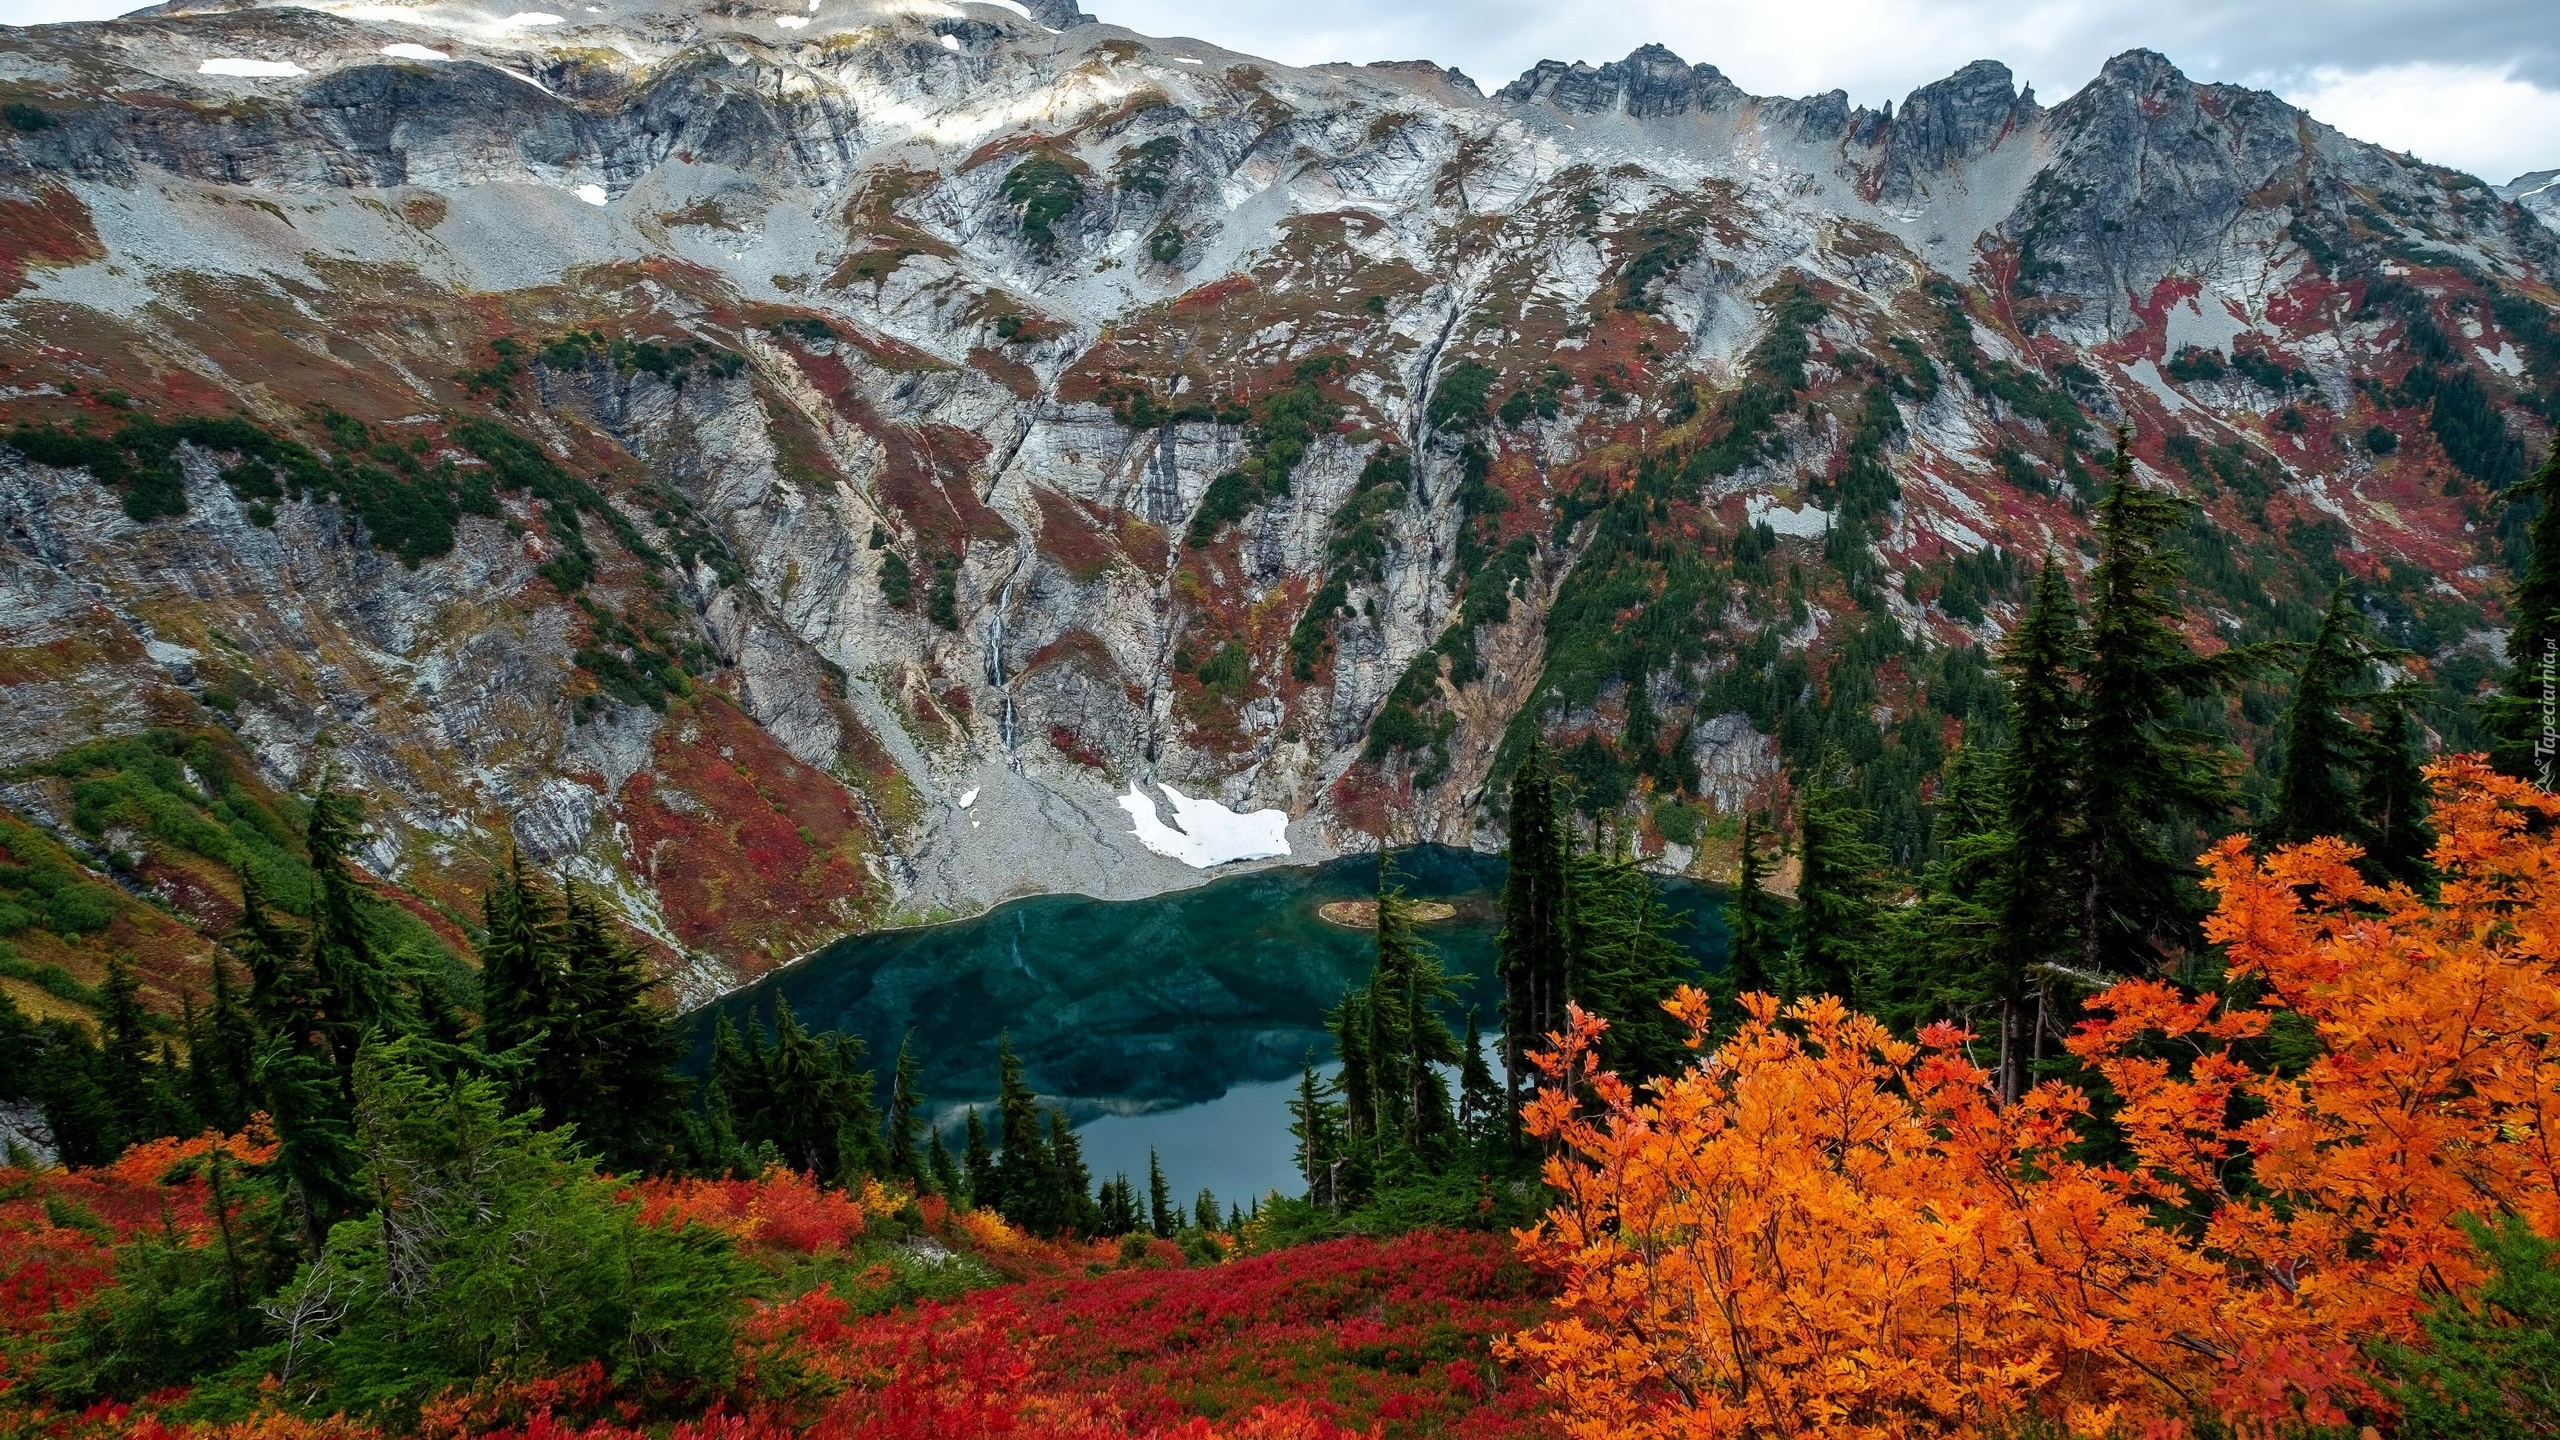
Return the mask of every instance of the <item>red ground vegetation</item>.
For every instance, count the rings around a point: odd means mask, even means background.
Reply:
[[[1343,1240],[1192,1267],[1165,1241],[1126,1258],[1117,1245],[1039,1242],[983,1212],[964,1214],[875,1185],[846,1194],[778,1169],[754,1180],[642,1181],[633,1191],[650,1223],[717,1229],[775,1281],[737,1332],[745,1379],[702,1414],[646,1428],[595,1366],[527,1382],[488,1386],[429,1405],[419,1430],[440,1440],[762,1440],[809,1434],[831,1440],[1350,1440],[1499,1439],[1553,1434],[1530,1378],[1494,1362],[1491,1342],[1538,1319],[1548,1293],[1502,1235],[1422,1233],[1391,1241]],[[112,1279],[116,1244],[164,1228],[210,1241],[203,1138],[139,1146],[114,1165],[80,1173],[0,1171],[0,1433],[57,1440],[302,1440],[323,1435],[378,1440],[371,1424],[274,1412],[234,1425],[169,1420],[182,1392],[63,1414],[34,1399],[35,1364],[54,1325]],[[923,1245],[984,1263],[1016,1283],[867,1316],[862,1274],[842,1259],[872,1228],[893,1218]],[[233,1164],[264,1161],[270,1148],[257,1137],[222,1141]]]
[[[769,734],[723,700],[707,698],[661,731],[652,767],[632,777],[620,795],[616,811],[632,835],[631,851],[657,892],[669,921],[684,944],[746,959],[760,953],[780,958],[831,937],[865,916],[875,896],[864,862],[877,840],[855,797],[830,777],[790,757]]]

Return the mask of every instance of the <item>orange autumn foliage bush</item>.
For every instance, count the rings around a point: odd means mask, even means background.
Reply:
[[[2081,1158],[2094,1127],[2086,1094],[2050,1081],[2004,1109],[1954,1026],[1934,1026],[1909,1043],[1826,997],[1786,1007],[1754,994],[1738,1032],[1690,1069],[1636,1092],[1597,1067],[1598,1020],[1574,1011],[1526,1123],[1555,1148],[1546,1172],[1561,1201],[1520,1243],[1565,1283],[1558,1317],[1515,1338],[1576,1437],[1988,1436],[2030,1413],[2087,1435],[2179,1436],[2207,1417],[2250,1435],[2389,1417],[2363,1366],[2373,1342],[2416,1340],[2415,1315],[2432,1296],[2478,1282],[2484,1266],[2456,1217],[2518,1213],[2542,1236],[2560,1235],[2553,1125],[2560,1103],[2560,800],[2463,758],[2435,766],[2438,896],[2368,885],[2336,841],[2254,858],[2237,838],[2206,857],[2233,994],[2189,996],[2160,981],[2125,981],[2096,996],[2069,1048],[2114,1091],[2122,1164]],[[2265,1038],[2280,1011],[2313,1045],[2298,1074],[2274,1069]],[[1686,990],[1667,1006],[1705,1042],[1707,1000]]]
[[[810,1255],[840,1250],[864,1233],[867,1215],[891,1214],[907,1201],[867,1176],[858,1193],[822,1187],[808,1175],[777,1164],[753,1179],[653,1179],[641,1182],[636,1191],[644,1221],[672,1228],[694,1225],[725,1235],[743,1246],[768,1247]]]

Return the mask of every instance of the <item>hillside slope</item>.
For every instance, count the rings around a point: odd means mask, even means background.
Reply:
[[[1196,878],[1128,835],[1132,784],[1287,811],[1299,857],[1379,834],[1471,845],[1500,834],[1489,781],[1533,731],[1559,743],[1587,811],[1616,815],[1666,867],[1716,871],[1738,814],[1825,746],[1860,763],[1895,859],[1926,853],[1922,781],[1989,698],[1981,660],[2040,555],[2077,567],[2099,460],[2127,426],[2141,478],[2194,494],[2195,626],[2234,639],[2301,632],[2339,575],[2452,696],[2493,665],[2513,485],[2560,420],[2560,235],[2479,181],[2356,142],[2267,94],[2198,83],[2138,50],[2050,109],[1985,60],[1875,113],[1830,96],[1758,98],[1656,46],[1607,65],[1543,63],[1493,95],[1429,63],[1293,69],[1041,9],[933,0],[691,8],[634,0],[507,16],[444,2],[265,6],[184,0],[111,23],[0,30],[0,364],[0,764],[25,777],[96,737],[223,732],[260,786],[307,790],[324,772],[368,797],[375,873],[462,919],[504,838],[605,888],[696,1000],[850,930],[1053,888],[1136,895]],[[9,804],[140,894],[185,906],[55,788],[18,783]]]

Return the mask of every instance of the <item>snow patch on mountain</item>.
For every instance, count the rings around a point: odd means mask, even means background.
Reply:
[[[1173,808],[1173,823],[1168,825],[1160,816],[1157,805],[1134,780],[1118,802],[1134,821],[1132,833],[1149,850],[1200,870],[1235,861],[1283,857],[1291,854],[1286,832],[1289,817],[1284,810],[1268,809],[1240,814],[1209,798],[1192,798],[1170,784],[1158,783]]]

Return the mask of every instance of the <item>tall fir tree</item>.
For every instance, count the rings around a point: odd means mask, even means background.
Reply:
[[[674,1163],[690,1088],[675,1070],[687,1049],[671,1009],[657,1002],[644,960],[592,892],[574,884],[567,888],[559,933],[562,1012],[538,1048],[560,1053],[535,1067],[560,1087],[547,1108],[560,1122],[574,1125],[582,1144],[608,1168],[619,1173],[663,1172]]]
[[[2368,685],[2374,656],[2372,643],[2342,580],[2333,590],[2321,624],[2296,673],[2293,699],[2281,729],[2282,754],[2272,810],[2258,832],[2268,845],[2298,844],[2324,835],[2368,847],[2373,839],[2361,804],[2361,773],[2374,752],[2368,735],[2345,711],[2374,699]]]
[[[880,1176],[887,1171],[887,1152],[882,1133],[883,1118],[876,1100],[876,1077],[867,1064],[867,1045],[860,1037],[840,1032],[827,1036],[826,1047],[835,1081],[831,1094],[836,1105],[838,1164],[834,1179],[849,1186],[865,1176]]]
[[[1413,906],[1382,865],[1377,904],[1377,956],[1367,994],[1368,1033],[1366,1046],[1381,1136],[1392,1134],[1408,1154],[1425,1155],[1454,1127],[1454,1115],[1441,1066],[1457,1064],[1461,1056],[1440,1008],[1457,995],[1433,948],[1420,937]]]
[[[2016,955],[2001,928],[2006,868],[2012,857],[2011,833],[2004,826],[1999,760],[1968,744],[1955,749],[1944,762],[1932,826],[1940,851],[1918,878],[1913,902],[1896,910],[1888,940],[1891,957],[1875,1000],[1874,1014],[1905,1033],[1937,1018],[1956,1018],[1978,1030],[1996,1024],[2005,1039],[2014,1039],[2017,998],[2027,984],[2005,964]],[[1995,1082],[2009,1095],[2008,1050],[1994,1062]]]
[[[1763,852],[1761,841],[1772,836],[1754,811],[1746,810],[1741,821],[1736,884],[1725,911],[1728,939],[1724,987],[1730,995],[1774,991],[1787,964],[1787,925],[1784,905],[1768,886],[1777,859]]]
[[[2048,552],[2025,614],[2003,649],[1999,663],[2008,683],[2004,715],[2009,737],[1987,785],[1995,792],[2000,819],[1997,829],[1977,828],[1967,856],[1985,861],[1992,869],[1982,899],[1990,914],[1989,934],[1965,970],[1981,979],[1981,995],[1998,1019],[1998,1084],[2005,1101],[2022,1095],[2049,985],[2047,966],[2075,959],[2084,888],[2078,881],[2085,850],[2082,833],[2086,713],[2079,680],[2089,661],[2079,608],[2058,559]]]
[[[1356,987],[1348,990],[1328,1017],[1340,1067],[1336,1084],[1343,1097],[1346,1143],[1355,1154],[1374,1147],[1378,1128],[1378,1108],[1374,1075],[1370,1064],[1368,994],[1366,987]]]
[[[2107,489],[2097,508],[2098,562],[2092,572],[2082,684],[2078,886],[2081,963],[2091,975],[2151,973],[2175,954],[2200,942],[2200,893],[2191,882],[2204,835],[2227,823],[2239,803],[2233,758],[2216,737],[2185,722],[2187,702],[2225,695],[2263,664],[2263,651],[2235,646],[2207,656],[2196,651],[2183,631],[2179,565],[2167,542],[2187,518],[2189,501],[2135,483],[2128,435],[2120,431]]]
[[[1341,1159],[1342,1138],[1339,1107],[1327,1099],[1325,1082],[1318,1076],[1311,1051],[1303,1066],[1298,1092],[1292,1103],[1289,1132],[1296,1143],[1296,1156],[1309,1201],[1339,1209],[1339,1197],[1332,1194],[1332,1182]]]
[[[361,805],[354,798],[334,789],[326,772],[310,803],[304,846],[315,881],[308,938],[308,964],[322,999],[325,1033],[352,1101],[354,1057],[367,1036],[397,1037],[416,1030],[413,998],[403,990],[397,968],[383,952],[375,908],[381,903],[354,869],[354,858],[363,840]]]
[[[999,1210],[1007,1219],[1036,1233],[1053,1232],[1062,1222],[1056,1202],[1057,1184],[1053,1166],[1053,1151],[1042,1139],[1040,1109],[1007,1035],[999,1039],[999,1093],[997,1103],[997,1153],[993,1162],[994,1198],[976,1202]]]
[[[2359,803],[2368,835],[2367,866],[2382,880],[2421,885],[2426,879],[2435,838],[2429,823],[2430,793],[2423,771],[2410,694],[2403,686],[2386,688],[2375,700],[2375,722],[2368,738],[2369,755],[2360,784]]]
[[[1459,1108],[1460,1129],[1469,1143],[1482,1146],[1508,1137],[1509,1125],[1506,1090],[1496,1082],[1487,1058],[1475,1011],[1471,1006],[1461,1047],[1463,1055],[1460,1065]]]
[[[940,1126],[929,1127],[929,1141],[926,1158],[926,1171],[930,1178],[929,1190],[957,1202],[965,1196],[965,1181],[959,1165],[947,1145]]]
[[[1573,1002],[1610,1022],[1600,1044],[1602,1062],[1632,1083],[1670,1073],[1687,1061],[1686,1032],[1661,1006],[1682,985],[1695,979],[1691,957],[1672,939],[1675,923],[1655,884],[1620,841],[1611,840],[1606,849],[1574,855],[1568,862],[1571,917],[1568,970]]]
[[[353,1214],[359,1202],[359,1157],[354,1147],[353,1074],[339,1065],[326,1006],[328,991],[312,966],[310,936],[275,917],[262,886],[245,868],[240,873],[243,913],[227,944],[246,963],[251,980],[247,1010],[258,1039],[252,1070],[258,1102],[269,1116],[278,1140],[277,1167],[306,1257],[317,1257],[333,1224]]]
[[[892,1072],[890,1103],[885,1132],[887,1174],[928,1186],[931,1177],[919,1143],[925,1124],[921,1061],[914,1053],[912,1032],[902,1037]]]
[[[1855,805],[1843,774],[1845,762],[1833,751],[1799,778],[1796,843],[1801,859],[1789,990],[1796,995],[1832,994],[1855,1006],[1869,985],[1868,967],[1875,961],[1882,936],[1883,851],[1863,838],[1873,816]]]
[[[1560,809],[1552,763],[1542,741],[1533,740],[1512,776],[1508,796],[1508,866],[1503,895],[1503,927],[1499,938],[1503,1009],[1503,1051],[1509,1098],[1507,1113],[1516,1114],[1524,1100],[1531,1052],[1544,1048],[1546,1036],[1564,1029],[1571,927],[1568,862],[1571,846]]]
[[[196,1109],[204,1122],[227,1134],[239,1132],[257,1106],[254,1069],[258,1037],[230,975],[231,961],[223,951],[216,949],[209,964],[210,1004],[190,1028],[188,1062],[189,1080]]]
[[[1148,1201],[1150,1228],[1158,1238],[1171,1239],[1179,1227],[1179,1215],[1171,1203],[1170,1190],[1155,1150],[1151,1146],[1149,1158]]]
[[[967,1200],[972,1207],[1000,1208],[1001,1184],[987,1130],[979,1109],[972,1105],[966,1113],[961,1167]]]
[[[1097,1233],[1101,1222],[1090,1174],[1082,1155],[1081,1144],[1063,1111],[1051,1106],[1045,1113],[1047,1147],[1051,1157],[1049,1165],[1050,1189],[1038,1209],[1047,1212],[1039,1233],[1066,1232],[1088,1237]]]
[[[153,1042],[131,970],[121,955],[108,958],[100,991],[99,1026],[99,1080],[115,1120],[116,1148],[159,1135],[161,1077],[153,1053]]]
[[[564,977],[558,974],[560,911],[558,899],[538,870],[528,865],[520,849],[510,842],[502,856],[497,877],[482,901],[485,940],[480,947],[482,1001],[481,1048],[499,1068],[512,1109],[541,1105],[553,1098],[544,1094],[533,1046],[547,1034],[563,1009]]]
[[[2560,778],[2560,656],[2560,444],[2556,444],[2531,480],[2508,491],[2509,503],[2537,507],[2527,526],[2528,552],[2523,570],[2507,598],[2510,623],[2506,652],[2509,668],[2499,692],[2484,703],[2482,723],[2491,740],[2491,762],[2502,772],[2552,789]]]

